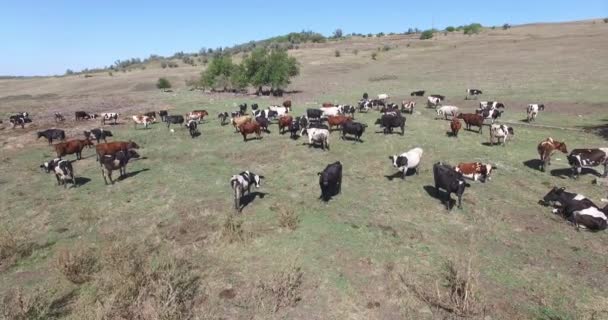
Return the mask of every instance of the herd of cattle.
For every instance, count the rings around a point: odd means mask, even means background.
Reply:
[[[247,103],[241,104],[237,110],[230,112],[221,112],[218,116],[221,125],[232,124],[236,133],[240,133],[245,141],[254,133],[257,139],[262,139],[262,132],[270,133],[269,127],[275,120],[281,134],[288,132],[293,140],[301,136],[307,136],[309,147],[318,146],[324,150],[330,150],[329,139],[333,129],[341,130],[341,139],[350,139],[361,143],[367,124],[355,121],[355,112],[365,113],[375,109],[381,114],[375,123],[381,127],[384,134],[390,134],[397,128],[402,136],[405,131],[406,114],[413,114],[416,101],[404,101],[399,105],[388,102],[389,96],[383,93],[373,100],[365,93],[356,108],[350,105],[336,105],[324,102],[319,108],[309,108],[304,115],[293,117],[291,100],[286,100],[281,106],[275,105],[261,110],[257,104],[251,104],[251,115],[247,111]],[[65,131],[58,129],[49,129],[37,132],[38,138],[45,137],[56,153],[56,158],[45,162],[41,166],[47,173],[54,172],[58,185],[77,184],[71,161],[64,159],[65,155],[76,154],[76,160],[81,160],[83,150],[94,146],[105,183],[113,183],[112,172],[118,170],[123,178],[126,174],[126,166],[131,159],[139,158],[138,145],[132,141],[106,141],[113,136],[111,131],[100,128],[84,132],[84,139],[74,139],[66,141]],[[494,122],[505,112],[505,105],[497,101],[481,101],[475,113],[460,113],[458,107],[441,104],[447,99],[442,95],[435,94],[427,96],[427,107],[435,108],[437,116],[450,121],[451,136],[457,137],[463,121],[468,131],[475,126],[481,135],[484,125],[490,125],[490,144],[497,142],[504,146],[514,134],[514,128]],[[592,230],[604,230],[607,226],[608,205],[602,209],[583,196],[566,192],[562,189],[553,188],[540,203],[557,207],[556,211],[577,227],[582,226]],[[458,197],[458,207],[462,208],[462,196],[469,185],[464,179],[487,182],[496,167],[490,164],[477,162],[463,163],[453,166],[441,161],[433,165],[435,189],[438,195],[440,190],[446,190],[446,206],[449,212],[452,192]],[[608,148],[574,149],[569,154],[565,143],[549,137],[538,144],[537,151],[540,157],[540,170],[544,172],[550,164],[552,155],[558,151],[568,154],[567,158],[575,178],[580,174],[583,168],[604,166],[604,177],[608,172]],[[139,125],[147,128],[159,118],[172,133],[171,124],[186,127],[192,139],[199,135],[198,126],[209,113],[205,110],[194,110],[185,115],[170,115],[167,110],[131,116],[135,129]],[[326,201],[340,193],[342,181],[342,164],[338,161],[327,166],[323,171],[318,173],[322,200]],[[424,151],[420,148],[414,148],[401,154],[389,156],[392,166],[397,169],[403,180],[411,170],[417,175]],[[241,211],[240,199],[252,186],[259,187],[263,177],[247,171],[231,177],[230,184],[233,190],[236,210]],[[98,115],[78,110],[75,114],[75,121],[100,119],[103,126],[108,122],[116,124],[121,115],[111,112]],[[32,121],[27,111],[10,117],[9,121],[14,126],[24,126]],[[544,104],[530,104],[527,108],[528,122],[534,121],[540,111],[545,109]],[[476,89],[467,89],[465,99],[479,96],[483,91]],[[56,122],[65,121],[65,117],[56,112],[55,117]],[[424,96],[425,91],[413,91],[410,96]]]

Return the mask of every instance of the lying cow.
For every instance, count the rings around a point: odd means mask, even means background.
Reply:
[[[76,160],[82,160],[82,153],[83,149],[87,146],[91,147],[94,144],[90,140],[86,139],[81,140],[72,140],[65,142],[63,142],[53,145],[55,151],[58,158],[60,158],[70,154],[76,154]]]
[[[399,155],[388,156],[392,162],[393,166],[399,170],[402,174],[402,179],[405,180],[407,174],[407,170],[414,169],[417,176],[419,172],[419,167],[421,159],[423,153],[423,149],[419,148],[414,148]]]
[[[514,132],[513,128],[503,124],[492,124],[490,130],[490,144],[493,145],[495,140],[500,144],[504,145],[505,146],[510,137],[514,136]]]
[[[569,163],[572,169],[572,174],[574,178],[578,178],[583,168],[587,168],[599,166],[604,165],[604,172],[602,177],[607,177],[608,173],[608,148],[596,148],[594,149],[574,149],[567,157]]]
[[[342,164],[338,161],[334,162],[334,163],[327,165],[325,169],[321,172],[317,173],[319,177],[319,183],[321,191],[320,199],[325,202],[329,201],[331,197],[336,195],[341,192],[342,173]]]
[[[265,176],[257,175],[249,171],[244,171],[237,175],[233,175],[230,180],[230,185],[233,190],[234,198],[234,207],[236,211],[240,212],[242,209],[240,201],[245,194],[245,192],[250,193],[251,186],[253,185],[257,188],[259,188],[262,180]]]
[[[65,140],[65,133],[63,130],[57,129],[48,129],[46,130],[37,132],[37,138],[44,137],[46,138],[50,146],[51,143],[52,145],[53,140]]]
[[[108,142],[106,140],[107,137],[112,137],[113,135],[111,131],[100,129],[93,129],[90,131],[84,131],[84,134],[85,138],[91,140],[91,134],[95,139],[98,144],[99,144],[102,139],[104,142]]]
[[[309,140],[308,144],[310,148],[314,144],[320,144],[324,151],[326,147],[329,151],[330,146],[329,145],[329,137],[330,133],[328,129],[315,128],[312,127],[308,128],[303,128],[300,135],[308,135]]]
[[[126,151],[121,150],[113,155],[105,155],[101,157],[100,161],[102,168],[102,173],[104,180],[105,184],[108,185],[108,179],[112,185],[115,183],[112,179],[112,172],[119,169],[120,178],[124,177],[127,173],[126,167],[129,160],[133,158],[140,158],[139,154],[134,150],[130,149]]]
[[[457,172],[462,173],[463,177],[470,179],[474,181],[478,181],[479,180],[485,183],[487,181],[491,180],[491,172],[497,168],[490,164],[486,164],[479,162],[472,162],[470,163],[460,163],[453,169]]]
[[[438,162],[433,165],[433,169],[435,188],[438,197],[440,189],[447,191],[447,199],[446,206],[449,212],[451,209],[450,203],[451,201],[451,194],[454,193],[458,196],[458,208],[462,209],[462,196],[467,185],[463,177],[462,173],[458,172],[448,165],[440,162]]]
[[[560,215],[573,223],[578,230],[580,226],[592,231],[597,231],[606,229],[608,224],[607,212],[608,206],[603,209],[599,209],[591,200],[580,194],[566,192],[564,188],[553,187],[543,198],[539,203],[546,206],[551,206],[555,208],[552,212]]]
[[[52,171],[55,175],[58,185],[62,185],[67,189],[67,182],[71,181],[73,186],[76,186],[74,171],[70,161],[61,159],[62,158],[57,158],[50,161],[46,162],[40,166],[42,168],[48,173]]]

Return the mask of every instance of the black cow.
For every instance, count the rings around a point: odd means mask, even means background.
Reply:
[[[157,115],[155,111],[150,111],[152,112],[148,112],[144,113],[145,116],[152,117],[156,119],[156,115]]]
[[[33,121],[28,117],[26,117],[20,114],[18,115],[14,115],[9,117],[9,121],[12,125],[12,128],[14,128],[18,125],[22,127],[23,130],[25,124],[27,123],[31,123]]]
[[[260,116],[261,117],[256,117],[255,120],[260,126],[260,129],[268,133],[269,132],[268,127],[270,124],[269,120],[267,118]]]
[[[447,194],[447,203],[446,205],[449,212],[451,209],[450,203],[451,199],[451,193],[455,193],[458,198],[458,208],[463,208],[461,203],[463,194],[467,185],[462,174],[462,173],[455,171],[453,167],[449,165],[438,162],[433,165],[433,170],[435,186],[435,191],[439,197],[439,190],[442,189],[446,190]]]
[[[292,139],[296,139],[298,138],[298,134],[300,131],[302,127],[301,126],[302,118],[305,118],[303,117],[296,117],[296,118],[292,120],[293,121],[289,124],[290,138]],[[305,125],[304,128],[306,127]]]
[[[75,120],[90,120],[91,118],[95,118],[98,116],[94,114],[92,115],[84,111],[76,111],[75,114]]]
[[[367,126],[368,125],[357,122],[347,121],[342,126],[342,139],[346,139],[345,138],[347,134],[353,135],[356,137],[356,141],[362,142],[361,137],[364,132]]]
[[[411,92],[410,96],[411,95],[412,96],[424,96],[425,92],[424,90],[418,90],[420,91],[415,91]]]
[[[165,122],[167,123],[167,127],[169,130],[170,125],[173,124],[180,124],[180,125],[184,123],[184,117],[181,115],[167,115],[165,118]]]
[[[604,166],[604,172],[602,176],[605,177],[608,175],[608,148],[598,148],[594,149],[574,149],[567,157],[569,163],[572,169],[572,176],[577,179],[581,172],[583,167],[594,167],[602,165]]]
[[[307,118],[311,121],[315,120],[318,121],[320,120],[323,113],[323,111],[319,109],[309,109],[311,108],[307,109]]]
[[[48,129],[46,130],[37,132],[37,138],[44,137],[47,139],[49,144],[52,144],[53,139],[58,140],[65,140],[65,133],[63,130],[57,129]]]
[[[599,209],[591,200],[579,194],[565,192],[565,188],[561,188],[553,187],[549,192],[539,203],[546,206],[551,206],[555,208],[553,212],[562,216],[574,224],[577,229],[581,225],[590,230],[595,231],[607,229],[607,218],[606,213],[608,206],[603,209]]]
[[[242,103],[244,104],[239,105],[239,112],[241,115],[245,115],[246,113],[247,107],[247,103]]]
[[[195,138],[198,134],[197,125],[198,120],[190,120],[184,125],[189,128],[189,133],[191,136],[191,138]]]
[[[482,94],[483,92],[481,90],[477,89],[467,89],[466,92],[465,100],[466,100],[471,96],[477,97],[477,96]]]
[[[401,135],[404,135],[404,129],[406,118],[398,112],[396,113],[387,113],[383,114],[381,118],[376,121],[383,129],[383,134],[393,134],[393,128],[401,128]]]
[[[168,111],[166,110],[161,110],[158,112],[159,116],[163,122],[165,121],[165,117],[168,115]]]
[[[259,107],[257,103],[255,103],[251,105],[251,109],[255,111],[256,109],[257,111]]]
[[[341,192],[342,172],[342,164],[338,161],[328,165],[322,172],[318,172],[319,178],[319,183],[321,190],[321,194],[320,199],[325,202],[329,201],[331,197],[340,193]]]
[[[363,100],[367,100],[369,97],[368,93],[366,91],[362,96]]]
[[[84,131],[85,138],[90,140],[91,135],[93,135],[99,145],[101,139],[105,142],[103,143],[107,142],[105,137],[112,137],[113,135],[111,131],[100,129],[93,129],[90,131]]]

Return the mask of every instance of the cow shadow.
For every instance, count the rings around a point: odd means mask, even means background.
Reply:
[[[192,138],[195,138],[200,136],[203,134],[199,131],[196,131],[192,136]]]
[[[358,141],[356,137],[348,136],[343,136],[339,137],[343,140],[352,141],[355,143],[359,142],[363,143],[364,141],[363,139],[359,140]]]
[[[391,181],[395,179],[403,180],[402,177],[402,172],[398,171],[391,175],[387,175],[383,176],[388,180]],[[415,170],[413,169],[408,169],[406,173],[406,177],[412,176],[415,175]]]
[[[422,188],[427,192],[427,194],[432,197],[438,200],[439,200],[443,207],[446,204],[443,202],[447,197],[447,192],[436,189],[435,187],[430,185],[427,185]],[[448,201],[449,208],[451,208],[456,204],[457,200],[451,198]]]
[[[75,177],[75,185],[73,186],[81,186],[85,185],[91,181],[91,179],[84,177]]]
[[[126,174],[117,178],[116,180],[119,181],[125,180],[125,179],[133,177],[139,174],[139,173],[148,171],[151,169],[145,168],[143,169],[139,169],[141,170],[127,172]]]
[[[323,151],[324,147],[323,145],[314,143],[310,144],[307,142],[303,142],[302,145],[307,146],[310,148],[317,149],[322,149]]]
[[[251,137],[246,138],[245,137],[244,142],[248,142],[252,140],[262,140],[263,137],[262,136],[258,137],[257,136],[253,136]]]
[[[455,138],[459,137],[456,135],[451,131],[446,131],[447,138],[448,137],[457,137]]]
[[[529,159],[531,160],[524,161],[523,164],[527,167],[531,169],[538,170],[540,171],[540,167],[542,166],[543,162],[539,159]]]
[[[481,145],[489,147],[501,146],[501,144],[496,142],[493,144],[489,142],[482,142]]]
[[[240,199],[240,210],[244,209],[246,207],[255,200],[256,196],[262,199],[269,194],[267,193],[254,191],[242,196]]]
[[[563,168],[559,169],[554,169],[550,171],[550,174],[555,177],[558,177],[564,179],[573,177],[573,170],[570,168]],[[580,176],[588,174],[591,174],[597,177],[601,177],[602,175],[598,172],[595,170],[591,168],[582,168],[581,173],[578,175]]]

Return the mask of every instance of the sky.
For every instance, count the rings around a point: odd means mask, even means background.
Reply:
[[[63,74],[68,68],[77,71],[82,69],[109,66],[117,59],[146,58],[151,54],[170,55],[176,52],[197,52],[202,47],[217,48],[308,29],[330,36],[336,28],[341,28],[345,34],[352,33],[405,32],[409,27],[423,29],[434,27],[439,29],[476,22],[486,25],[519,24],[538,22],[556,22],[608,17],[608,0],[526,0],[499,1],[483,0],[467,1],[401,0],[349,1],[343,0],[333,1],[309,0],[296,2],[271,0],[179,1],[99,0],[70,1],[62,0],[0,0],[0,75],[20,75],[25,76]]]

